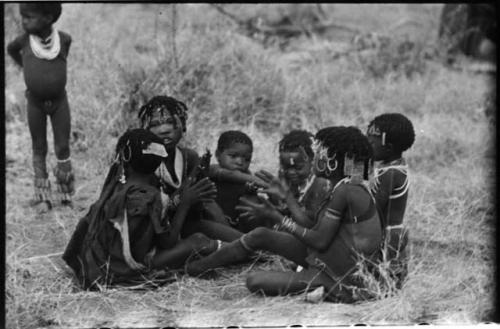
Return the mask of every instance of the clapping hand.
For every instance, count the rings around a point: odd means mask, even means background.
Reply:
[[[258,201],[254,201],[249,199],[250,198],[242,197],[240,199],[240,204],[235,207],[236,210],[240,211],[240,217],[247,220],[265,219],[269,219],[274,220],[274,218],[281,219],[282,216],[279,212],[267,199],[258,196]]]
[[[187,203],[188,205],[192,205],[199,202],[208,202],[216,198],[217,190],[214,183],[207,178],[204,178],[196,182],[195,183],[193,177],[189,177],[183,184],[181,187],[180,197],[181,201]]]
[[[270,173],[264,170],[259,171],[254,174],[263,181],[269,186],[261,191],[262,192],[267,193],[270,197],[282,201],[284,201],[290,191],[288,184],[283,180],[281,180]]]

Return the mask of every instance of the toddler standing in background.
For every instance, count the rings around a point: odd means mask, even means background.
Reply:
[[[52,124],[57,165],[54,170],[59,196],[62,203],[67,205],[71,204],[71,196],[74,192],[74,176],[71,164],[69,142],[71,125],[70,118],[70,110],[66,93],[67,69],[67,58],[71,43],[71,36],[58,30],[52,25],[59,19],[62,9],[61,4],[57,2],[33,2],[20,4],[20,11],[24,33],[8,44],[7,51],[14,61],[23,68],[24,79],[27,87],[26,91],[28,122],[32,141],[34,176],[34,199],[31,204],[37,207],[40,212],[46,212],[52,208],[50,183],[46,166],[46,158],[48,150],[47,141],[47,116],[49,116]]]

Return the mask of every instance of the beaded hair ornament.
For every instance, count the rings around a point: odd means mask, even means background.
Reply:
[[[386,134],[385,132],[381,132],[379,128],[377,126],[373,125],[368,128],[367,135],[377,136],[381,136],[381,140],[382,146],[385,146],[386,138]]]
[[[308,162],[310,158],[309,157],[303,146],[302,145],[298,147],[299,151],[299,153],[302,158],[305,162]],[[289,162],[290,165],[293,166],[295,165],[295,159],[292,157],[290,157]]]
[[[321,143],[320,141],[315,139],[310,147],[314,150],[313,151],[319,160],[322,160],[326,162],[326,165],[322,168],[321,169],[318,165],[318,161],[315,162],[316,170],[317,168],[318,172],[323,172],[327,169],[331,172],[335,171],[336,170],[338,166],[338,162],[336,159],[337,154],[335,153],[331,156],[329,158],[328,153],[328,148]],[[329,165],[331,161],[335,161],[335,165],[333,167]]]
[[[142,124],[142,129],[149,129],[153,115],[154,116],[155,111],[160,113],[160,123],[165,123],[164,114],[166,112],[170,113],[174,117],[176,121],[176,126],[182,127],[182,131],[185,132],[186,130],[186,122],[188,117],[186,105],[182,102],[176,100],[172,98],[168,97],[157,96],[155,102],[155,97],[154,99],[139,109],[139,118]],[[163,98],[162,101],[158,99]]]
[[[317,155],[318,159],[323,159],[327,164],[322,168],[318,167],[318,162],[314,163],[318,172],[322,172],[327,169],[331,172],[337,169],[338,163],[336,159],[337,154],[336,153],[329,157],[328,154],[328,148],[319,141],[314,139],[312,146],[313,151]],[[362,181],[364,176],[365,167],[363,161],[355,161],[354,155],[350,155],[348,152],[344,156],[344,163],[343,172],[345,176],[351,177],[351,180]],[[335,160],[335,165],[330,167],[330,162]]]
[[[143,129],[149,129],[151,125],[151,122],[155,112],[160,113],[160,117],[158,121],[159,125],[163,124],[168,123],[168,120],[164,114],[164,113],[168,111],[167,107],[164,105],[162,105],[154,109],[150,115],[144,114],[141,116],[142,126]],[[182,127],[182,123],[180,119],[178,114],[172,114],[172,117],[175,119],[176,123],[176,127]]]

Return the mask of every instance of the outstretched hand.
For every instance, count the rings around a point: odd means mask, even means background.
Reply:
[[[273,220],[277,218],[281,219],[281,215],[277,209],[266,199],[258,196],[258,201],[253,201],[245,197],[240,197],[240,204],[235,207],[236,210],[240,212],[240,217],[247,220],[265,219],[269,219]]]
[[[209,178],[204,178],[196,182],[195,183],[193,177],[189,177],[182,185],[180,189],[180,196],[181,202],[186,202],[189,206],[199,202],[207,202],[215,199],[217,192],[215,185]]]
[[[254,174],[263,181],[267,183],[268,187],[262,190],[262,192],[266,193],[271,197],[283,201],[285,200],[290,190],[289,186],[285,181],[274,176],[270,173],[264,170],[259,171]]]

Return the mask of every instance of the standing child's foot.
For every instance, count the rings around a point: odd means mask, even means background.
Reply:
[[[62,200],[61,203],[63,206],[72,207],[73,203],[72,204],[72,200]]]
[[[35,200],[30,203],[30,204],[35,210],[37,213],[41,213],[40,214],[49,212],[52,208],[52,206],[51,202],[46,200],[42,201]]]

